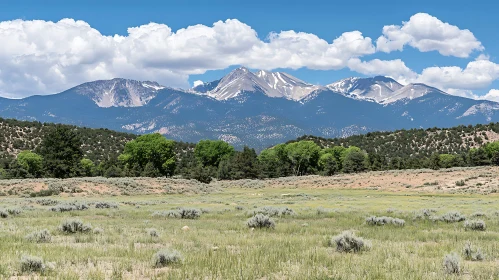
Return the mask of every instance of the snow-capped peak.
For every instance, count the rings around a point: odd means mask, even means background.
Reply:
[[[110,80],[102,80],[85,83],[72,89],[78,93],[78,94],[86,96],[93,100],[99,107],[138,107],[147,104],[151,99],[155,97],[158,91],[164,89],[165,87],[158,84],[159,83],[148,81],[140,81],[118,78]]]
[[[237,96],[242,92],[260,92],[270,97],[286,98],[292,100],[299,100],[306,96],[313,91],[319,89],[320,86],[309,84],[286,73],[280,72],[272,72],[264,70],[260,70],[254,73],[243,67],[241,67],[234,70],[223,78],[214,87],[214,82],[196,86],[193,90],[199,93],[204,93],[219,100],[226,100]]]
[[[206,94],[216,99],[220,100],[224,100],[232,98],[238,96],[242,92],[250,92],[262,90],[261,88],[260,79],[254,74],[244,67],[240,67],[232,71],[227,75],[223,77],[213,89],[206,92]]]
[[[401,84],[390,78],[381,76],[377,76],[372,78],[365,78],[353,77],[341,80],[328,85],[326,87],[333,91],[353,99],[372,101],[379,103],[388,98],[396,91],[403,87]]]

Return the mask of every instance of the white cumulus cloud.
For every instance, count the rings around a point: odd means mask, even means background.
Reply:
[[[417,78],[417,74],[407,67],[403,61],[399,59],[393,60],[382,60],[376,59],[368,61],[362,61],[357,58],[349,59],[348,66],[351,70],[367,75],[379,75],[388,76],[393,78],[401,83],[406,83],[414,80]]]
[[[444,56],[467,57],[475,50],[481,51],[483,48],[481,42],[476,39],[472,32],[466,29],[460,29],[456,26],[443,22],[437,18],[425,13],[419,13],[412,16],[408,22],[403,22],[402,26],[396,25],[383,26],[383,35],[377,39],[377,50],[389,53],[396,50],[402,51],[406,44],[417,49],[422,52],[437,51]]]
[[[326,70],[344,68],[349,59],[375,53],[371,38],[365,37],[358,31],[346,32],[330,42],[309,33],[290,31],[271,33],[265,41],[259,38],[257,32],[247,25],[235,19],[215,22],[212,26],[194,25],[175,31],[165,24],[151,23],[136,27],[128,28],[126,36],[105,36],[85,22],[71,19],[64,19],[57,22],[38,20],[29,21],[19,20],[0,22],[0,66],[0,93],[5,96],[26,96],[34,94],[45,94],[58,92],[86,81],[118,77],[158,81],[162,84],[175,87],[189,87],[188,76],[192,74],[201,74],[209,70],[224,69],[233,65],[242,65],[259,69],[290,68],[295,69],[303,67]]]
[[[499,102],[499,89],[491,89],[488,93],[483,96],[480,96],[479,99],[488,100],[492,101]]]
[[[420,82],[429,84],[440,88],[447,89],[451,88],[468,90],[484,88],[490,85],[495,80],[499,78],[499,65],[488,60],[476,60],[468,63],[464,69],[456,66],[442,67],[429,67],[424,69],[417,79]]]
[[[236,19],[218,21],[210,26],[198,24],[174,31],[167,24],[153,23],[127,28],[127,35],[104,35],[84,21],[65,19],[55,22],[39,20],[17,20],[0,22],[0,96],[16,98],[37,94],[56,93],[87,81],[119,77],[141,80],[153,80],[167,86],[189,88],[188,75],[202,74],[209,70],[221,70],[238,64],[256,69],[272,70],[277,68],[327,70],[337,70],[345,68],[366,75],[380,75],[389,76],[403,83],[422,82],[462,96],[473,96],[472,90],[483,89],[499,78],[499,65],[491,61],[489,55],[481,54],[464,68],[455,66],[435,66],[426,68],[420,73],[413,72],[401,59],[382,60],[362,58],[378,51],[389,52],[400,50],[409,45],[423,52],[436,51],[446,56],[467,57],[474,51],[482,51],[483,47],[470,31],[444,22],[428,14],[420,13],[414,15],[400,26],[392,25],[383,27],[383,34],[374,45],[371,38],[365,36],[359,31],[344,32],[335,38],[323,39],[312,33],[298,32],[292,30],[273,32],[261,38],[254,29]],[[199,85],[202,81],[195,81],[194,86]]]
[[[203,85],[204,83],[204,82],[200,80],[197,80],[193,82],[193,87],[200,86],[198,85]]]

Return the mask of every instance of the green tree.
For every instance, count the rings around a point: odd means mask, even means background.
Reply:
[[[39,155],[30,151],[25,150],[19,153],[17,157],[17,161],[22,168],[24,169],[30,174],[34,177],[39,177],[42,175],[43,165],[43,158]]]
[[[323,154],[328,153],[328,154],[332,154],[336,160],[338,167],[339,170],[342,170],[342,163],[343,161],[346,148],[342,146],[332,146],[334,147],[324,149],[321,153]]]
[[[355,152],[359,152],[363,153],[363,152],[359,147],[353,146],[351,146],[347,148],[339,149],[340,153],[341,152],[340,156],[341,158],[341,162],[345,162],[344,161],[349,154]]]
[[[473,166],[482,166],[490,164],[490,162],[486,151],[482,148],[474,148],[469,150],[468,155],[468,160],[470,165]]]
[[[339,169],[338,164],[338,160],[333,156],[335,155],[328,153],[324,153],[326,154],[321,155],[318,161],[318,165],[324,175],[329,176],[333,175],[338,172]]]
[[[494,165],[499,165],[499,152],[495,152],[495,154],[494,152],[491,158],[491,163]]]
[[[288,158],[291,164],[294,176],[298,176],[312,173],[314,169],[317,165],[317,163],[321,149],[319,146],[312,141],[301,141],[292,143],[286,145],[285,150]]]
[[[193,150],[188,150],[181,153],[176,166],[175,174],[181,175],[185,179],[194,179],[200,182],[205,183],[210,183],[215,174],[214,172],[214,168],[209,166],[205,168],[201,163],[195,156]]]
[[[258,156],[258,161],[261,168],[262,176],[266,178],[276,178],[280,176],[281,174],[280,169],[282,165],[280,160],[275,149],[266,149],[261,152]]]
[[[352,149],[347,152],[344,158],[343,163],[343,171],[346,173],[352,173],[365,171],[367,168],[367,157],[366,153],[365,153],[359,149]]]
[[[219,180],[228,180],[232,179],[232,171],[231,166],[232,162],[232,158],[223,158],[220,162],[218,167],[217,176]]]
[[[428,160],[428,165],[427,163],[428,168],[435,170],[437,170],[441,167],[440,156],[439,154],[435,153],[431,155],[431,156]]]
[[[81,171],[83,176],[89,177],[93,176],[94,171],[95,167],[94,163],[89,159],[85,158],[80,161],[80,165]]]
[[[461,157],[457,155],[445,154],[441,154],[439,155],[440,167],[444,168],[448,168],[462,166],[464,165],[464,162]]]
[[[119,167],[115,165],[112,165],[108,167],[104,173],[104,176],[108,178],[112,178],[121,177],[123,176],[122,169]]]
[[[194,167],[186,178],[189,179],[194,179],[200,182],[207,184],[209,184],[212,180],[214,172],[215,172],[214,167],[210,166],[206,166],[206,167],[199,163],[199,164]]]
[[[229,158],[224,159],[220,162],[218,171],[219,179],[255,179],[259,177],[260,173],[259,164],[257,159],[257,155],[254,149],[250,149],[249,147],[245,146],[242,152],[235,152],[233,156]]]
[[[230,157],[234,152],[234,148],[227,143],[221,140],[201,140],[196,146],[194,151],[196,158],[200,161],[203,166],[207,166],[218,167],[219,163],[223,158]]]
[[[156,168],[152,162],[148,162],[144,168],[144,169],[141,175],[143,177],[149,177],[153,178],[158,177],[161,175],[160,171]]]
[[[387,164],[386,161],[385,157],[382,157],[378,154],[377,154],[372,153],[368,154],[368,160],[370,167],[369,165],[370,170],[375,171],[380,171],[386,169]]]
[[[490,142],[483,146],[483,148],[487,154],[487,155],[490,160],[494,154],[499,153],[499,141],[494,141],[496,142]]]
[[[43,166],[45,171],[49,176],[59,178],[65,178],[78,176],[79,166],[80,161],[83,157],[83,153],[81,147],[82,143],[80,137],[70,128],[66,126],[56,125],[54,129],[43,137],[40,147],[40,154],[43,158]]]
[[[135,165],[139,166],[142,171],[148,163],[151,163],[154,168],[163,176],[172,176],[175,169],[176,160],[174,150],[175,142],[167,139],[158,133],[154,134],[150,134],[142,135],[126,144],[123,152],[118,159],[125,164],[125,169],[130,169]]]

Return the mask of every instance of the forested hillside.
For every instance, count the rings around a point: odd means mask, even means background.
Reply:
[[[288,143],[304,140],[311,140],[323,148],[335,146],[356,146],[371,154],[377,154],[384,157],[391,158],[399,157],[404,158],[410,157],[423,158],[428,157],[434,153],[445,154],[466,154],[470,149],[480,147],[487,143],[499,140],[499,123],[491,123],[484,125],[480,124],[473,126],[460,126],[449,128],[437,128],[421,129],[399,130],[391,132],[372,132],[361,135],[356,135],[344,138],[325,138],[307,135],[301,137]]]
[[[370,133],[343,138],[326,139],[312,136],[304,136],[296,140],[274,146],[264,150],[259,154],[249,146],[238,152],[232,145],[220,140],[202,140],[196,144],[180,142],[167,139],[158,133],[137,135],[115,132],[110,130],[83,128],[74,126],[0,119],[0,178],[8,179],[17,178],[52,177],[58,178],[104,176],[109,177],[150,177],[175,176],[209,183],[214,178],[221,180],[268,178],[317,174],[328,176],[340,173],[352,173],[383,170],[429,168],[435,169],[465,166],[499,165],[499,123],[491,123],[487,125],[465,126],[443,129],[417,129]]]
[[[45,123],[25,121],[20,121],[12,119],[6,119],[0,118],[0,159],[10,159],[16,156],[20,151],[27,150],[36,150],[42,139],[48,132],[56,126],[54,123]],[[115,158],[122,153],[125,143],[136,138],[138,135],[118,132],[106,129],[96,129],[66,125],[61,125],[70,128],[75,131],[82,141],[82,150],[86,158],[96,162],[111,158]]]

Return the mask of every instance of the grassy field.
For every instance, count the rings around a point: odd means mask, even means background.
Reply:
[[[328,187],[317,177],[267,181],[220,183],[201,187],[200,191],[178,191],[178,186],[166,192],[151,191],[147,194],[133,193],[126,195],[103,191],[104,179],[100,180],[93,191],[82,187],[85,191],[48,197],[30,197],[23,192],[15,194],[15,188],[22,189],[22,181],[1,182],[5,192],[11,190],[11,195],[0,197],[0,209],[11,210],[6,218],[0,218],[0,279],[56,278],[61,279],[499,279],[499,196],[494,193],[483,194],[479,191],[471,193],[447,191],[456,180],[475,180],[486,177],[487,184],[495,186],[497,179],[492,169],[438,171],[451,181],[415,186],[421,183],[383,188],[383,184],[376,183],[376,187]],[[295,214],[271,217],[275,222],[275,229],[251,229],[245,224],[253,213],[266,206],[292,209]],[[342,253],[329,244],[332,237],[349,230],[371,243],[371,249],[356,253]],[[459,211],[467,220],[482,219],[486,224],[486,231],[466,230],[463,222],[445,222],[438,218],[451,211]],[[153,255],[163,249],[177,250],[182,256],[182,261],[162,267],[154,266]],[[156,215],[180,207],[197,208],[203,212],[198,219],[185,219]],[[59,228],[64,221],[76,218],[88,224],[93,228],[85,233],[64,233]],[[366,224],[366,218],[374,215],[405,219],[405,226],[391,225],[374,226]],[[37,272],[23,271],[21,260],[24,255],[36,256],[43,259],[45,270]],[[443,267],[444,256],[454,251],[460,258],[460,274],[448,274]],[[413,171],[395,173],[368,173],[353,176],[391,180],[395,177],[408,178],[414,175]],[[467,241],[483,252],[484,259],[480,261],[466,260],[463,251]],[[27,239],[26,235],[44,229],[50,231],[51,241],[42,243]],[[86,205],[89,209],[61,212],[52,210],[71,205]],[[95,208],[98,202],[105,202],[118,208]],[[40,182],[27,181],[35,190],[39,191]],[[427,182],[440,181],[433,172]],[[341,176],[326,179],[332,181],[348,180]],[[460,176],[462,172],[473,175]],[[148,186],[161,185],[150,182]],[[171,180],[162,184],[173,184]],[[17,215],[15,209],[22,210]]]

